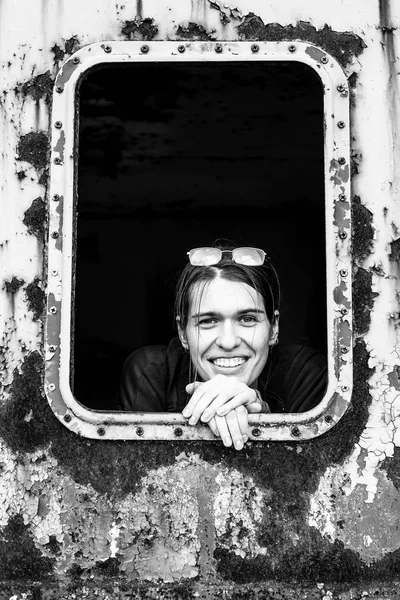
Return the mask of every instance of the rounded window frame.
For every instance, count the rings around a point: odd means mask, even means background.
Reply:
[[[53,95],[48,246],[47,310],[45,328],[45,393],[53,412],[66,427],[80,435],[91,438],[142,440],[217,440],[207,425],[189,426],[180,413],[142,413],[92,410],[79,403],[73,395],[70,386],[71,348],[71,308],[73,299],[74,207],[76,191],[76,133],[78,129],[78,115],[76,97],[80,79],[95,65],[134,62],[209,61],[298,61],[311,67],[320,76],[324,97],[324,163],[326,242],[328,385],[323,401],[311,410],[303,413],[249,415],[250,439],[257,441],[283,441],[309,439],[320,435],[331,429],[344,415],[351,402],[353,365],[351,258],[350,153],[349,88],[345,74],[335,59],[319,47],[306,42],[153,42],[149,43],[110,41],[91,44],[80,49],[64,63],[56,77]]]

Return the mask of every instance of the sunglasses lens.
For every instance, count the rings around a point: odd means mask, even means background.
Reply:
[[[249,247],[244,247],[233,250],[233,258],[237,263],[250,266],[259,266],[263,264],[265,259],[266,253],[262,250],[257,248]]]
[[[221,250],[217,248],[209,248],[206,247],[202,248],[198,248],[194,249],[189,252],[189,259],[190,263],[194,266],[207,266],[217,264],[220,260],[222,256]]]

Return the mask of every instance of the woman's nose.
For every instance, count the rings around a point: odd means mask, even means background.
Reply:
[[[223,324],[222,328],[216,342],[218,346],[226,350],[230,350],[241,344],[240,343],[241,341],[237,335],[236,330],[233,324],[228,322]]]

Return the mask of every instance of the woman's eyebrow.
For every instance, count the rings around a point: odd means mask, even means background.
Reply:
[[[190,317],[193,319],[197,319],[205,317],[223,317],[222,313],[217,312],[213,311],[209,311],[207,312],[203,312],[194,314]],[[252,307],[252,308],[243,309],[239,310],[236,314],[240,316],[241,315],[250,313],[265,314],[265,310]]]

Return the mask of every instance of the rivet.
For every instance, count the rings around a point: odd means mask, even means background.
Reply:
[[[257,44],[252,44],[251,46],[251,50],[254,54],[255,53],[259,51],[259,45]]]
[[[52,199],[54,200],[52,201],[58,202],[60,199],[60,195],[58,194],[54,194]]]
[[[343,202],[345,202],[347,200],[347,196],[344,194],[340,194],[339,196],[339,200]]]
[[[72,61],[74,65],[75,64],[76,65],[80,63],[80,59],[78,57],[74,57]]]
[[[62,163],[62,160],[58,157],[57,156],[54,160],[54,164],[59,165],[63,164]]]
[[[97,429],[97,434],[100,436],[104,436],[106,432],[104,427],[101,427]]]
[[[261,435],[261,431],[260,428],[253,428],[252,431],[252,435],[255,437],[259,437]]]
[[[321,59],[320,63],[321,62],[323,64],[327,64],[329,60],[327,56],[322,56]]]
[[[52,270],[51,273],[52,276],[56,276],[58,275],[58,271],[56,270]]]
[[[341,352],[344,354],[348,352],[349,350],[347,347],[343,346],[341,348]]]
[[[178,428],[175,428],[174,432],[175,436],[180,437],[182,436],[183,432],[181,428],[177,427]]]
[[[144,431],[143,427],[137,427],[136,430],[136,434],[139,436],[143,436],[144,432]]]
[[[337,87],[337,91],[341,93],[347,92],[346,91],[346,86],[342,84],[339,84]]]
[[[51,306],[53,307],[50,307],[49,312],[54,315],[55,314],[57,313],[57,308],[55,306]]]
[[[348,309],[346,308],[342,308],[340,312],[341,312],[342,315],[347,315],[348,313]]]
[[[56,346],[54,345],[50,345],[49,347],[49,351],[51,352],[55,352],[56,350]]]
[[[55,384],[52,383],[48,385],[48,390],[51,392],[55,390]]]
[[[331,423],[333,422],[333,418],[332,415],[328,415],[330,414],[326,415],[325,415],[324,419],[326,423]]]
[[[185,52],[185,46],[183,45],[179,45],[178,48],[178,52],[183,53]]]
[[[141,48],[141,52],[143,53],[147,53],[149,50],[149,46],[147,45],[142,45]]]
[[[298,427],[297,426],[293,426],[295,427],[292,427],[291,431],[291,435],[295,437],[298,437],[300,435],[300,431]]]
[[[222,45],[220,44],[216,44],[215,48],[215,52],[220,53],[222,52]]]
[[[340,165],[344,165],[346,163],[346,159],[344,157],[340,157],[338,160],[338,162]]]
[[[56,127],[54,128],[60,129],[62,126],[62,122],[60,121],[56,121],[54,125]]]
[[[51,235],[53,237],[51,238],[57,239],[59,237],[59,233],[57,231],[53,231]]]
[[[342,130],[345,126],[345,122],[343,121],[338,121],[337,125],[339,129],[340,127]]]
[[[339,238],[342,239],[346,239],[347,237],[347,233],[344,231],[340,231],[339,234]]]
[[[56,86],[56,92],[58,93],[62,93],[64,89],[62,86]]]
[[[65,415],[64,416],[64,421],[66,422],[70,422],[72,418],[71,415],[67,414]]]
[[[345,385],[343,386],[341,387],[343,388],[341,388],[343,392],[345,392],[349,391],[349,387]]]
[[[107,45],[103,47],[104,51],[104,52],[109,53],[111,53],[112,49],[110,45]]]
[[[289,47],[288,48],[291,53],[294,53],[296,50],[296,46],[294,45],[289,45]]]
[[[339,272],[340,276],[342,277],[346,277],[348,273],[346,269],[341,269]]]

